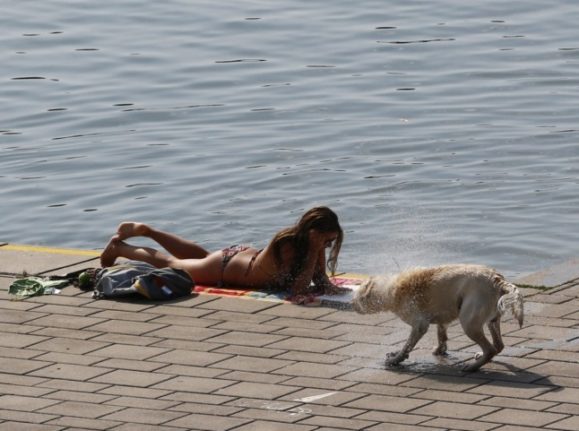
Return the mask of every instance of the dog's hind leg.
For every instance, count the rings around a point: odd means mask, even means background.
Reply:
[[[491,335],[494,347],[496,348],[496,353],[500,353],[504,348],[504,344],[502,340],[500,324],[500,316],[498,316],[489,322],[487,326]]]
[[[447,332],[447,326],[449,325],[443,324],[438,324],[437,328],[438,346],[432,351],[433,355],[439,356],[443,356],[447,354],[447,343],[448,339]]]
[[[463,325],[466,335],[478,344],[482,349],[482,353],[476,355],[476,360],[472,364],[464,366],[462,370],[469,372],[477,371],[481,366],[489,362],[496,354],[497,350],[488,340],[485,336],[482,326],[480,327],[470,327]]]
[[[388,354],[385,363],[387,365],[396,365],[408,358],[410,353],[421,338],[425,335],[427,331],[429,326],[429,322],[425,320],[422,320],[413,324],[411,332],[403,348],[398,352],[393,352]]]

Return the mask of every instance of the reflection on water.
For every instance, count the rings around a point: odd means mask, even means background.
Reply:
[[[262,245],[280,228],[292,223],[307,207],[326,203],[339,213],[346,231],[340,269],[362,272],[394,271],[401,267],[456,261],[486,263],[511,276],[531,272],[577,254],[576,214],[579,205],[577,149],[579,80],[576,76],[579,54],[571,1],[507,3],[496,0],[467,6],[453,0],[438,2],[399,2],[386,8],[376,0],[326,2],[287,0],[271,5],[253,1],[189,4],[175,0],[140,5],[124,0],[106,6],[86,1],[71,4],[56,0],[38,3],[32,15],[25,3],[15,3],[0,17],[3,66],[0,73],[4,111],[0,124],[0,194],[3,217],[0,240],[68,247],[101,247],[122,219],[144,220],[196,240],[212,249],[240,241]]]

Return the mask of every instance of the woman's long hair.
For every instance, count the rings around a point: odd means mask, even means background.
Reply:
[[[315,207],[307,211],[295,225],[278,232],[272,240],[275,259],[279,268],[283,264],[282,257],[282,247],[286,244],[290,244],[294,251],[294,261],[287,276],[286,281],[294,279],[299,275],[305,265],[308,256],[309,244],[309,231],[313,229],[323,233],[336,233],[337,237],[330,251],[327,263],[327,267],[334,276],[337,267],[338,257],[343,239],[343,232],[338,220],[337,215],[329,208],[323,206],[321,207]]]

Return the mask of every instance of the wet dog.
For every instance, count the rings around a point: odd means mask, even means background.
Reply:
[[[476,354],[474,362],[465,366],[464,371],[476,371],[504,349],[500,327],[500,319],[507,309],[511,311],[522,328],[524,315],[523,297],[516,286],[506,281],[503,276],[492,269],[484,266],[459,264],[427,268],[412,269],[395,275],[373,277],[366,281],[356,293],[353,300],[353,307],[356,312],[363,314],[391,311],[412,327],[409,338],[401,351],[388,354],[385,365],[396,365],[408,358],[409,354],[428,329],[430,324],[436,324],[438,328],[438,345],[432,354],[445,356],[447,349],[447,326],[458,318],[466,335],[482,348],[482,353]],[[486,324],[492,337],[492,344],[486,339],[483,328]]]

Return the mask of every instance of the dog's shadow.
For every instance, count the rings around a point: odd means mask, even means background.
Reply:
[[[561,387],[550,380],[549,376],[534,372],[500,360],[493,360],[475,372],[468,372],[463,370],[463,366],[471,360],[451,354],[447,356],[429,360],[420,360],[416,361],[408,360],[396,366],[391,366],[382,364],[381,368],[387,371],[429,380],[439,385],[477,385],[491,382],[514,388],[536,385],[543,386],[552,390],[556,390]]]

